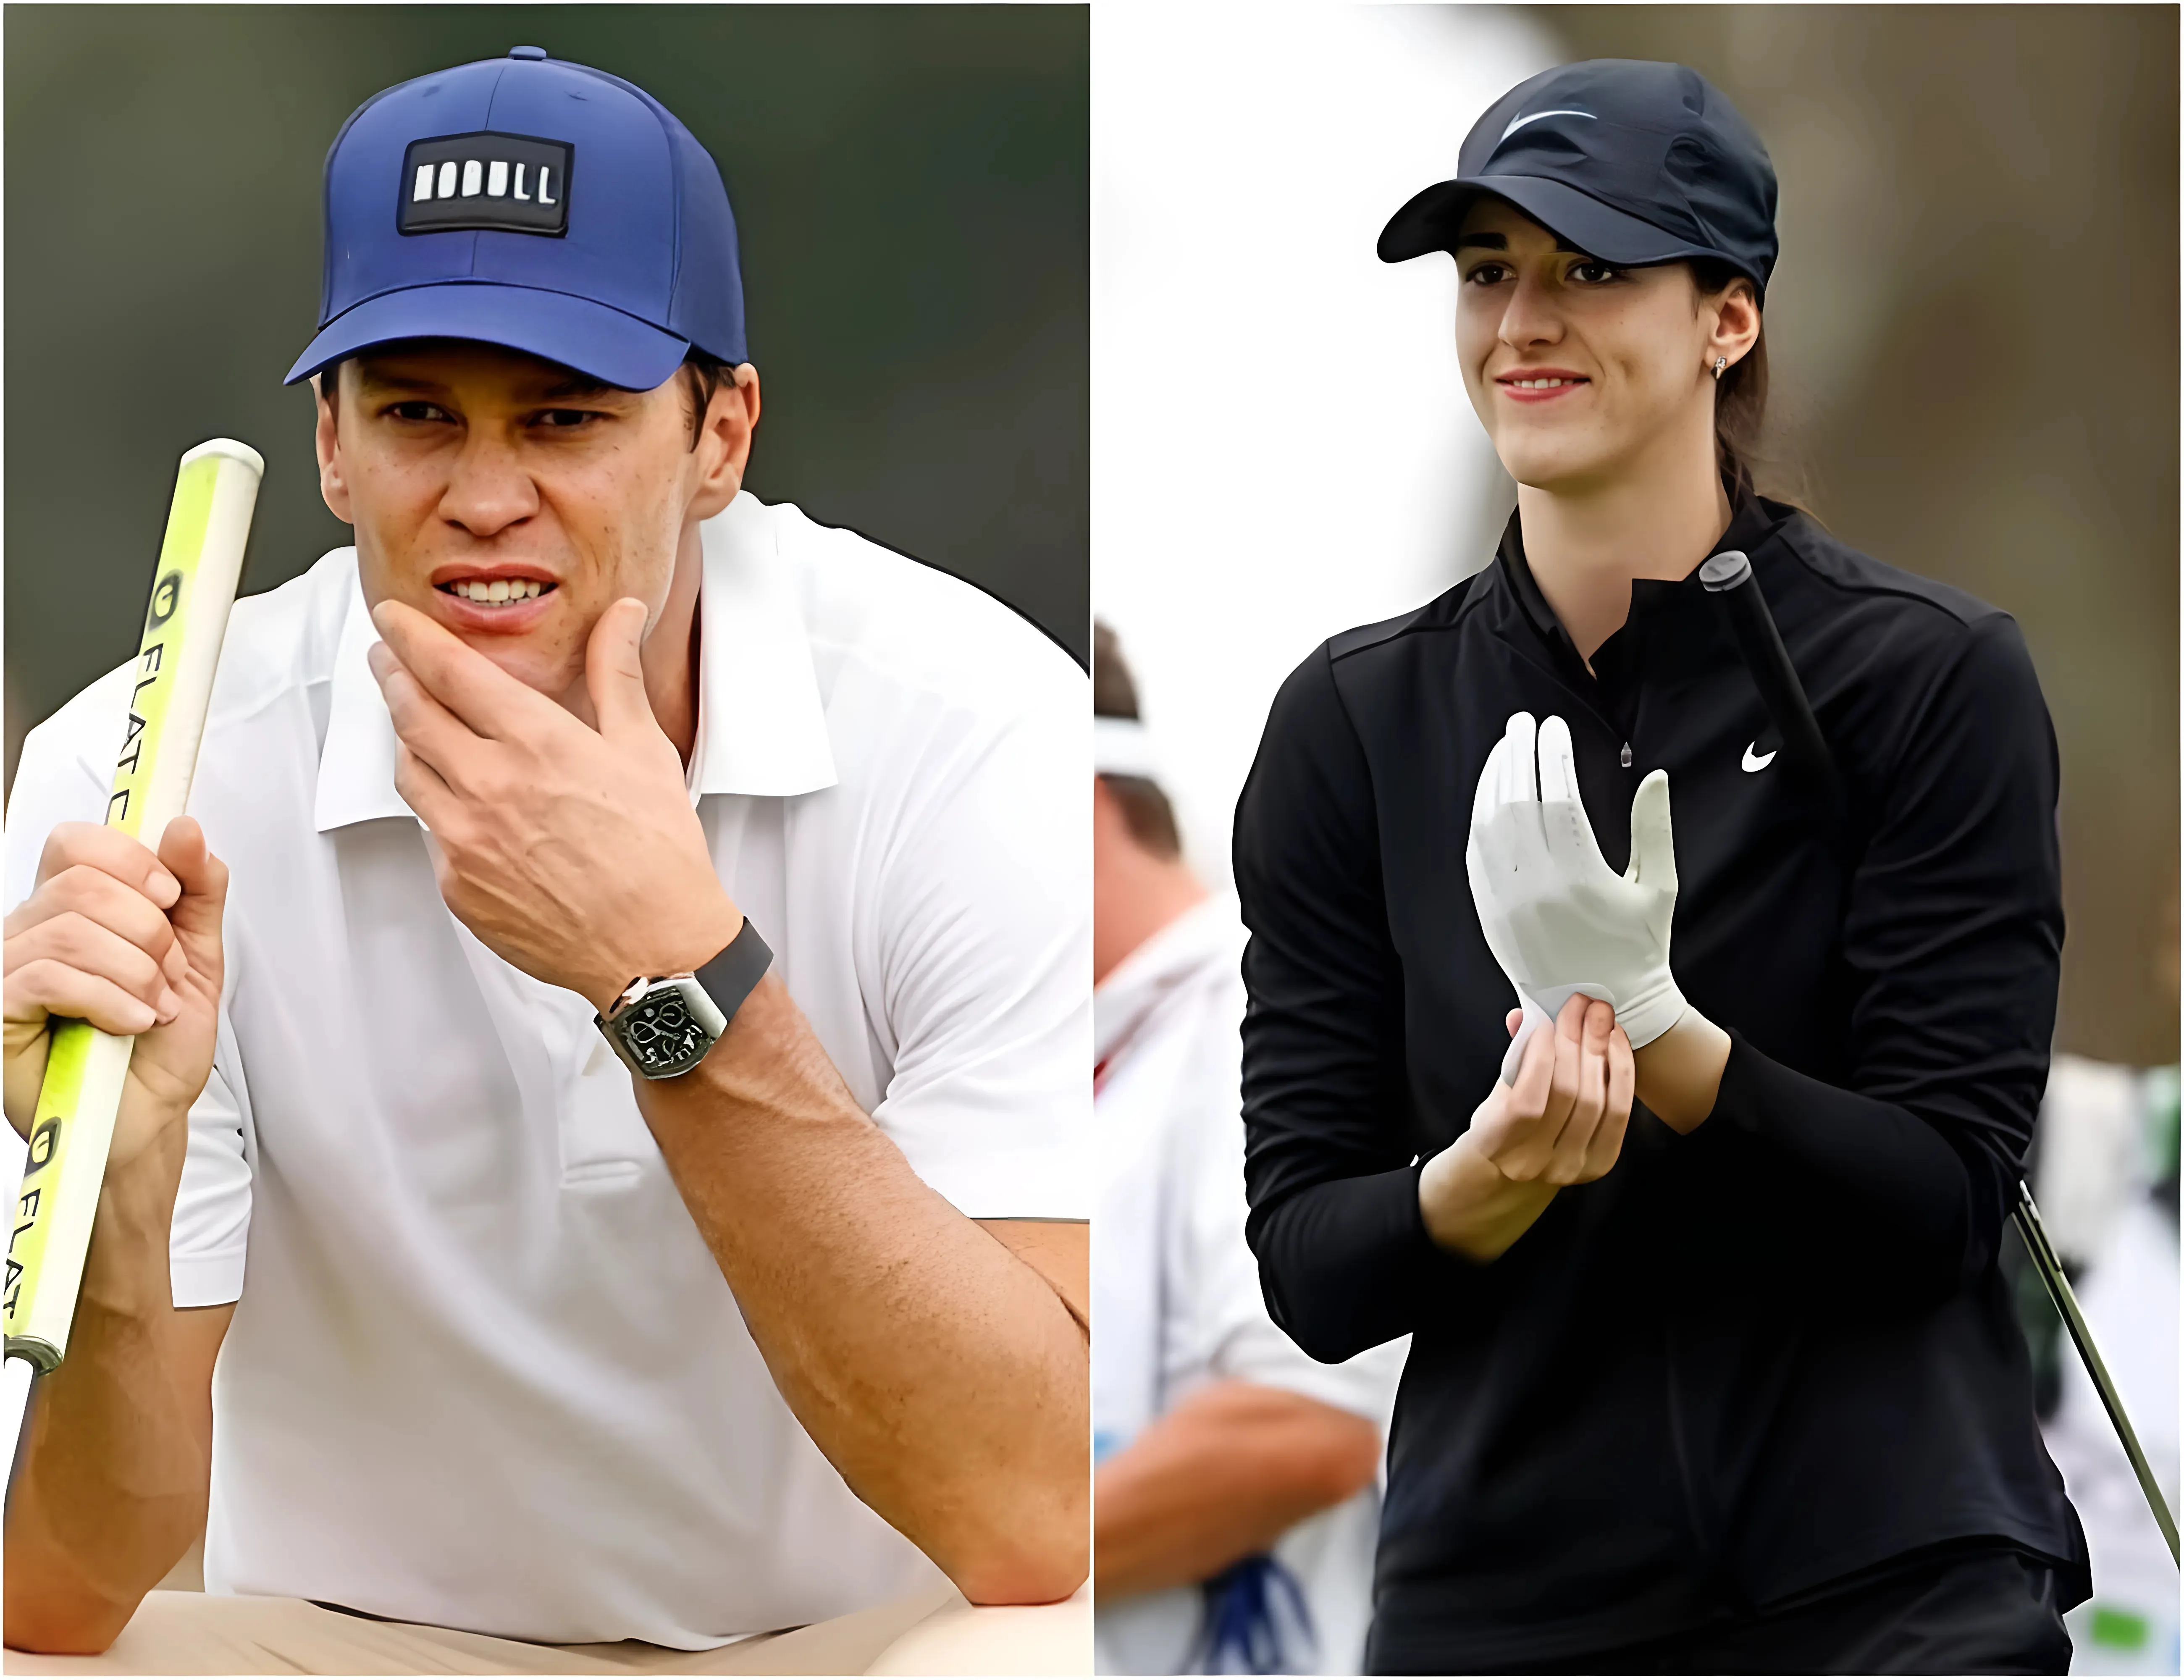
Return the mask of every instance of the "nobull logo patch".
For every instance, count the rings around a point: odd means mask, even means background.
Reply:
[[[407,147],[400,183],[398,231],[405,235],[456,231],[497,231],[559,236],[566,234],[573,147],[565,142],[490,132],[421,140]]]

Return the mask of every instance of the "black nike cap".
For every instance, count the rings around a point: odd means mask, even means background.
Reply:
[[[1638,266],[1696,258],[1718,258],[1751,279],[1763,297],[1779,251],[1774,224],[1778,186],[1770,159],[1756,133],[1720,92],[1688,66],[1650,61],[1598,59],[1557,67],[1521,83],[1493,105],[1472,128],[1458,153],[1458,175],[1421,191],[1394,214],[1379,237],[1378,254],[1391,264],[1436,250],[1451,250],[1466,209],[1482,194],[1502,197],[1573,246],[1607,263]]]

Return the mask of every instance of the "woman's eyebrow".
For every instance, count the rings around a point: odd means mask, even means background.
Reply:
[[[1498,231],[1481,230],[1460,233],[1456,243],[1456,248],[1478,248],[1496,250],[1508,249],[1507,235]],[[1557,253],[1591,257],[1591,253],[1557,236],[1553,248]]]

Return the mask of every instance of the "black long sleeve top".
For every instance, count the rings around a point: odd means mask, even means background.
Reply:
[[[1371,1659],[1376,1670],[1460,1670],[1639,1641],[1794,1598],[1937,1543],[1990,1538],[2057,1560],[2075,1601],[2086,1594],[2084,1539],[2036,1432],[2027,1357],[1995,1259],[2046,1076],[2061,943],[2055,739],[2022,637],[2006,614],[1847,548],[1800,512],[1746,501],[1718,548],[1746,549],[1835,755],[1848,797],[1833,806],[1795,777],[1726,624],[1697,580],[1635,584],[1628,622],[1585,665],[1530,578],[1514,518],[1495,563],[1413,615],[1334,637],[1281,688],[1237,814],[1234,862],[1250,939],[1243,1063],[1251,1238],[1274,1318],[1311,1355],[1332,1361],[1407,1332],[1414,1338],[1391,1435]],[[1484,943],[1462,862],[1474,788],[1489,749],[1515,709],[1568,721],[1586,809],[1610,864],[1627,859],[1630,797],[1647,770],[1669,771],[1679,876],[1671,964],[1689,1003],[1732,1035],[1716,1109],[1683,1138],[1640,1108],[1609,1175],[1565,1191],[1500,1260],[1477,1266],[1432,1243],[1417,1204],[1418,1165],[1461,1133],[1497,1074],[1513,991]]]

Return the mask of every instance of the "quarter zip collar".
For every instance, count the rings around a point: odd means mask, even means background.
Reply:
[[[1696,573],[1705,559],[1727,549],[1743,549],[1758,566],[1758,551],[1769,542],[1789,510],[1731,486],[1732,515],[1727,529],[1704,553],[1694,557],[1690,571],[1680,580],[1634,579],[1627,621],[1595,652],[1595,670],[1604,655],[1611,665],[1626,665],[1632,655],[1623,650],[1652,638],[1631,633],[1702,598],[1705,591]],[[1497,549],[1496,575],[1516,602],[1524,620],[1546,644],[1566,676],[1586,679],[1586,664],[1540,588],[1524,554],[1520,514],[1513,509]]]

